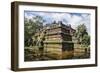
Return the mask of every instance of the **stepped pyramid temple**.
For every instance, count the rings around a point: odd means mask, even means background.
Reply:
[[[43,27],[43,28],[40,32],[36,34],[36,36],[40,36],[40,38],[44,37],[44,39],[42,43],[43,49],[42,47],[43,55],[45,55],[54,59],[69,59],[70,58],[71,59],[74,55],[74,43],[72,41],[72,37],[74,32],[75,34],[75,30],[71,28],[71,25],[66,24],[68,25],[63,24],[60,20],[59,22],[56,23],[56,22],[53,23]]]

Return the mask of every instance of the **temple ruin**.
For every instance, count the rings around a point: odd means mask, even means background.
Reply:
[[[55,59],[65,59],[72,58],[74,54],[73,51],[74,53],[74,43],[72,41],[72,36],[75,31],[75,30],[71,28],[71,25],[66,25],[59,21],[58,23],[53,23],[46,27],[44,27],[45,31],[44,34],[45,32],[45,40],[43,42],[43,51],[44,55],[49,56],[47,57],[51,57]]]

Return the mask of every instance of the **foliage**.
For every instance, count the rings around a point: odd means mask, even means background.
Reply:
[[[90,44],[90,37],[87,31],[87,29],[85,25],[86,24],[80,24],[79,26],[78,24],[76,31],[75,36],[77,39],[78,44],[84,45],[85,46],[89,46]]]
[[[85,34],[82,39],[82,44],[87,46],[90,45],[90,36]]]
[[[29,46],[31,44],[33,40],[32,41],[32,36],[34,36],[34,34],[42,28],[43,28],[43,22],[44,22],[42,18],[43,17],[37,16],[35,17],[34,17],[31,19],[25,18],[24,25],[24,33],[25,39],[24,37],[25,42],[25,46]],[[30,40],[31,40],[31,41],[30,42]],[[29,44],[29,45],[28,45],[28,44]]]

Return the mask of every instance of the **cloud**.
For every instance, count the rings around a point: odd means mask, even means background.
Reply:
[[[82,17],[74,14],[75,15],[70,14],[70,17],[68,17],[66,16],[67,23],[73,25],[73,26],[80,22],[81,20],[82,22]]]
[[[34,17],[36,17],[34,16],[36,15],[31,12],[24,12],[24,14],[25,18],[32,19]]]
[[[52,23],[54,21],[59,22],[57,21],[62,21],[63,23],[67,25],[67,24],[71,24],[72,28],[74,28],[74,29],[80,24],[85,24],[89,33],[90,33],[90,14],[86,13],[67,13],[53,12],[36,12],[32,11],[34,12],[30,11],[32,12],[25,12],[25,17],[29,18],[29,19],[35,16],[37,16],[37,15],[42,17],[46,22],[44,23]]]
[[[52,13],[51,15],[52,16],[50,17],[56,21],[62,21],[64,19],[65,13]]]

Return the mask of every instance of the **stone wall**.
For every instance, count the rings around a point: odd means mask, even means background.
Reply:
[[[72,58],[74,54],[73,52],[74,50],[74,46],[72,40],[72,36],[70,34],[70,29],[71,31],[70,27],[68,28],[69,27],[63,24],[57,25],[59,24],[54,24],[56,25],[54,28],[52,24],[52,28],[49,27],[46,31],[44,45],[44,51],[45,55],[46,55],[55,59],[63,59]]]

